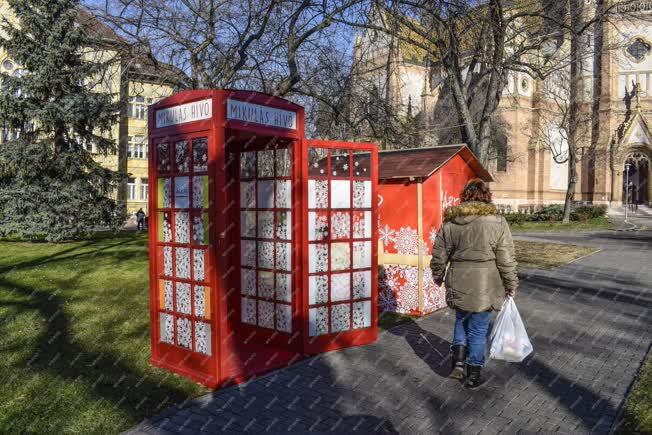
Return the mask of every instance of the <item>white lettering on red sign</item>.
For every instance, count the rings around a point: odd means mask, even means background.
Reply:
[[[453,196],[448,196],[448,194],[445,190],[443,197],[442,205],[442,209],[444,210],[459,203],[460,199]]]
[[[287,129],[296,130],[297,118],[295,112],[232,99],[227,99],[227,119],[240,121],[274,127]]]
[[[156,110],[156,128],[164,127],[202,120],[209,119],[212,117],[212,99],[206,99],[202,100],[162,109]]]

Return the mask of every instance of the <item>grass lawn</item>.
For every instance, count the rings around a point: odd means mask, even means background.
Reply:
[[[0,374],[3,384],[0,390],[0,432],[76,433],[115,433],[128,428],[169,405],[207,391],[197,385],[149,365],[148,256],[145,236],[132,234],[92,241],[61,244],[36,244],[0,242],[0,348],[2,352]]]
[[[606,216],[600,218],[596,218],[581,222],[575,221],[569,223],[555,222],[525,222],[521,224],[514,224],[510,225],[512,232],[550,232],[573,231],[591,231],[612,229],[612,225]]]
[[[514,242],[515,246],[516,256],[519,266],[547,269],[561,266],[581,257],[597,252],[599,249],[573,245],[535,242],[516,240]]]
[[[652,434],[652,359],[648,356],[647,360],[639,372],[637,381],[632,391],[627,400],[620,427],[617,433],[624,434]]]

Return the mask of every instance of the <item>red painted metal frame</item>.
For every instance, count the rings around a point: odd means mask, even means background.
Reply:
[[[218,387],[220,380],[220,349],[218,340],[220,312],[217,295],[221,293],[220,284],[215,272],[217,268],[215,254],[219,250],[218,224],[209,229],[209,244],[206,250],[205,265],[205,273],[210,290],[211,357],[206,358],[198,365],[206,370],[198,370],[195,362],[196,356],[194,352],[175,346],[160,342],[158,273],[160,260],[158,254],[158,195],[157,144],[166,141],[170,144],[171,173],[163,174],[171,178],[175,175],[174,150],[175,139],[183,138],[204,137],[208,138],[208,170],[206,174],[209,179],[209,220],[218,215],[214,207],[217,202],[216,192],[221,190],[214,187],[221,181],[215,175],[224,156],[218,155],[216,144],[220,142],[219,132],[216,128],[219,115],[218,93],[214,91],[197,91],[180,93],[151,106],[149,110],[148,121],[150,126],[155,126],[155,111],[159,109],[205,99],[212,98],[213,114],[212,119],[155,129],[150,129],[148,142],[150,163],[148,168],[149,176],[149,206],[150,214],[155,213],[155,218],[149,220],[150,286],[150,315],[152,327],[151,340],[152,355],[151,360],[152,364],[171,370],[210,387]],[[173,261],[173,270],[177,267]]]
[[[180,92],[149,107],[149,195],[150,304],[152,364],[168,369],[212,388],[243,381],[252,376],[291,364],[303,355],[327,351],[342,347],[369,343],[377,339],[377,203],[377,151],[375,145],[324,141],[305,141],[304,136],[304,111],[302,107],[282,99],[255,92],[222,90]],[[372,196],[371,327],[315,337],[308,337],[308,300],[307,151],[309,147],[371,152],[372,158]],[[288,144],[292,150],[291,178],[292,182],[292,335],[240,323],[240,224],[239,182],[235,182],[239,173],[238,159],[228,160],[228,153],[249,141],[257,144],[251,149],[260,149],[275,139]],[[203,356],[193,351],[195,336],[192,328],[191,350],[160,342],[159,312],[165,312],[161,307],[159,287],[160,263],[159,246],[176,246],[158,240],[159,227],[158,176],[172,178],[176,175],[174,142],[178,139],[191,139],[205,136],[208,140],[209,240],[205,258],[205,279],[210,291],[211,356]],[[272,127],[226,119],[228,98],[296,112],[296,130]],[[210,119],[154,129],[156,110],[209,98],[212,103],[212,115]],[[170,144],[171,173],[159,174],[157,167],[157,144],[165,141]],[[193,255],[194,240],[190,237],[191,282],[194,274]],[[191,318],[194,314],[194,287],[191,283]],[[192,190],[189,190],[189,216],[192,223]],[[176,264],[173,260],[171,281],[176,282]],[[176,305],[176,284],[172,299]],[[173,224],[173,242],[177,242]],[[192,171],[182,176],[194,177]],[[190,162],[193,157],[189,144]],[[351,204],[351,217],[355,210]],[[174,207],[170,212],[174,220]]]
[[[377,274],[378,260],[377,204],[376,200],[378,183],[377,166],[377,148],[374,144],[318,140],[307,140],[302,152],[301,165],[302,172],[301,176],[302,184],[305,188],[302,197],[301,217],[303,222],[302,265],[304,272],[302,278],[302,286],[304,290],[302,297],[303,313],[304,348],[305,352],[310,354],[324,352],[345,347],[367,344],[373,342],[377,339]],[[308,202],[308,170],[309,158],[308,153],[310,148],[320,148],[329,150],[329,165],[326,179],[331,180],[330,169],[330,156],[334,150],[351,150],[349,157],[349,176],[344,178],[352,181],[356,179],[352,174],[352,160],[354,152],[368,152],[372,155],[370,167],[372,173],[370,179],[372,187],[371,196],[371,220],[372,224],[371,241],[371,327],[354,330],[351,323],[349,331],[336,333],[332,333],[310,337],[308,333],[309,311],[309,271]],[[350,268],[346,270],[350,273],[354,271],[352,259],[353,253],[352,227],[350,239],[341,239],[341,241],[350,243]],[[334,272],[330,269],[331,259],[330,252],[331,240],[328,240],[329,252],[329,270],[325,273],[329,278]],[[353,209],[353,189],[351,184],[350,212],[352,217]],[[330,191],[331,187],[329,182],[329,218],[331,209],[330,204]],[[352,297],[349,301],[351,308],[354,301]],[[354,285],[351,279],[351,290]],[[354,226],[351,218],[350,226]],[[326,306],[333,306],[330,302]]]

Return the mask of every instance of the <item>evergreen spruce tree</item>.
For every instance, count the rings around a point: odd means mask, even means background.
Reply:
[[[84,237],[97,227],[117,228],[125,221],[124,207],[111,198],[122,175],[98,164],[86,148],[92,145],[99,154],[107,155],[116,148],[115,142],[106,137],[118,119],[119,107],[114,96],[88,85],[102,77],[108,65],[90,60],[91,56],[83,55],[93,51],[93,42],[88,30],[78,24],[79,0],[8,0],[19,22],[12,24],[5,20],[0,45],[12,60],[22,68],[23,74],[3,74],[0,95],[0,125],[13,133],[7,142],[0,144],[0,235],[54,241],[68,240]]]

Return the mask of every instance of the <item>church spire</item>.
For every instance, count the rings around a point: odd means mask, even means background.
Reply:
[[[434,136],[431,130],[433,122],[433,115],[435,103],[435,97],[432,90],[431,81],[432,66],[429,58],[426,58],[424,77],[424,82],[421,97],[422,126],[424,132],[422,141],[427,145],[431,145],[434,144]]]
[[[431,74],[430,62],[429,59],[426,59],[425,68],[424,85],[423,87],[421,96],[423,97],[432,95],[431,84],[430,74]]]

